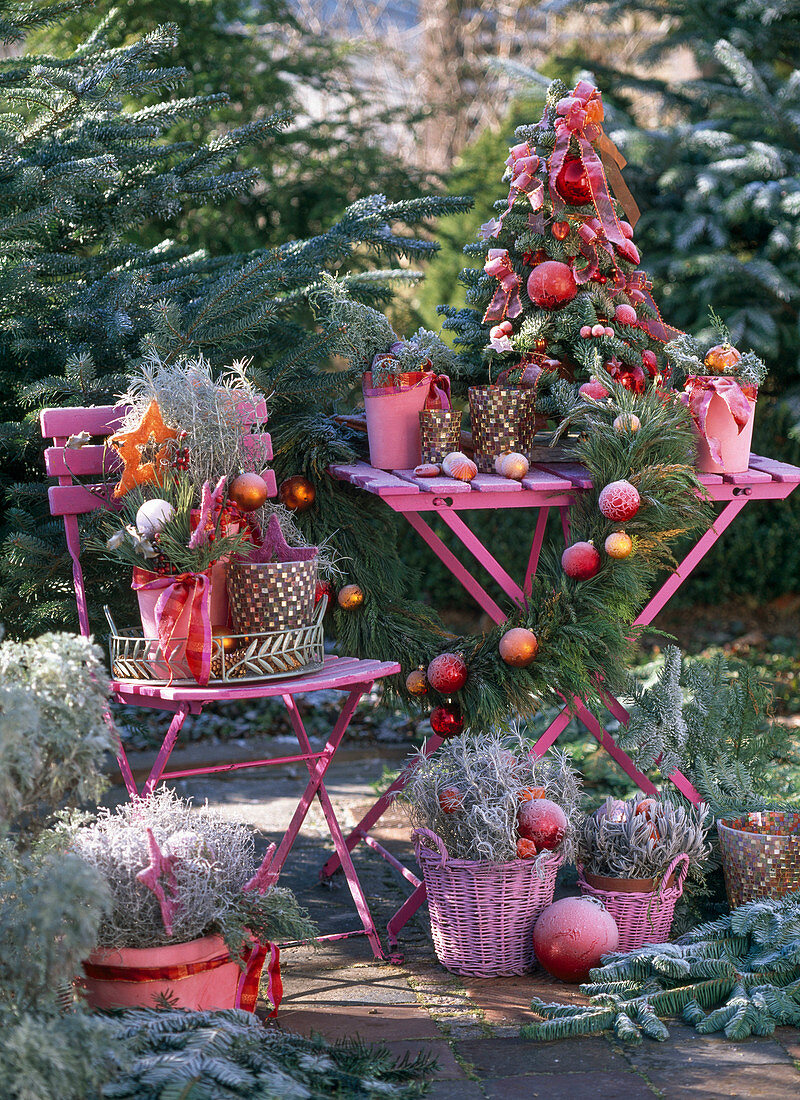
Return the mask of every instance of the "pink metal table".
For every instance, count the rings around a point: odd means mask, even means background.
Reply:
[[[586,470],[571,462],[536,462],[521,483],[490,474],[478,474],[470,484],[444,477],[429,479],[416,478],[411,470],[382,471],[362,463],[332,466],[329,473],[379,497],[393,510],[402,515],[495,623],[506,621],[507,615],[426,521],[431,515],[438,516],[513,604],[529,595],[538,564],[550,510],[558,509],[566,542],[569,537],[569,508],[579,495],[593,486]],[[752,454],[748,471],[736,474],[704,474],[699,477],[710,499],[723,505],[715,520],[636,618],[635,627],[650,624],[747,504],[754,500],[784,500],[800,482],[800,468]],[[521,583],[512,578],[483,542],[467,526],[460,514],[474,510],[512,508],[538,510],[525,575]],[[425,900],[425,888],[418,878],[369,834],[403,784],[402,778],[395,781],[345,839],[350,851],[362,841],[380,854],[414,886],[414,892],[387,924],[390,947],[396,947],[398,932]],[[541,756],[557,739],[576,716],[593,736],[645,793],[657,794],[654,784],[640,770],[579,698],[566,699],[564,708],[537,740],[532,751]],[[613,717],[625,724],[629,716],[623,705],[609,693],[599,691],[600,697]],[[695,804],[700,796],[686,776],[676,769],[668,778]],[[321,873],[326,878],[342,866],[336,854],[324,866]],[[435,735],[426,742],[425,753],[433,753],[443,742]]]
[[[338,866],[342,867],[362,926],[352,931],[318,937],[331,940],[366,934],[376,959],[384,956],[369,906],[323,780],[361,697],[380,679],[400,672],[398,663],[327,656],[321,669],[310,674],[260,682],[200,686],[185,682],[164,683],[145,680],[112,680],[111,690],[118,703],[166,710],[173,716],[163,742],[141,791],[137,787],[123,744],[117,736],[119,766],[130,798],[146,798],[161,780],[303,761],[309,777],[283,839],[262,867],[258,887],[264,890],[276,882],[314,799],[319,800],[333,843]],[[49,489],[50,512],[64,520],[68,550],[71,558],[81,634],[91,635],[86,588],[80,558],[79,516],[113,504],[110,491],[117,478],[108,479],[117,466],[101,442],[75,449],[67,445],[71,436],[86,432],[102,440],[117,429],[126,410],[121,407],[101,407],[43,410],[40,419],[42,434],[54,443],[44,451],[47,473],[58,482]],[[173,771],[165,770],[185,720],[191,714],[198,715],[207,703],[272,697],[283,700],[298,742],[299,754]],[[296,700],[297,696],[329,689],[346,693],[342,709],[324,748],[316,752],[311,746]],[[268,433],[253,434],[249,439],[268,460],[272,454]],[[275,475],[269,470],[266,479],[275,495]],[[85,483],[75,481],[83,476],[103,479]],[[258,410],[259,419],[266,422],[266,406]],[[106,720],[114,727],[109,713]]]

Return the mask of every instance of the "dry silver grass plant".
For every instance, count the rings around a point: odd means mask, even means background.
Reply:
[[[222,933],[229,945],[243,941],[246,926],[270,939],[271,923],[277,935],[304,938],[313,933],[309,922],[302,917],[291,891],[276,887],[262,895],[253,890],[243,895],[242,888],[257,870],[253,837],[246,825],[230,822],[206,806],[198,809],[163,787],[146,800],[123,804],[113,811],[101,810],[92,825],[65,826],[70,834],[70,849],[102,875],[113,899],[110,911],[100,924],[99,943],[104,947],[142,948],[189,941],[212,932]],[[158,900],[136,877],[150,864],[147,830],[150,829],[164,855],[176,856],[173,867],[176,882],[174,894],[178,904],[170,937],[166,934]]]
[[[622,878],[658,878],[664,874],[673,858],[682,853],[688,854],[691,864],[701,864],[708,857],[711,847],[704,842],[711,821],[708,809],[702,802],[699,807],[686,806],[665,800],[657,801],[640,797],[624,801],[610,798],[592,814],[586,816],[579,825],[575,840],[576,861],[592,874]]]
[[[558,851],[568,860],[572,858],[572,839],[579,814],[580,782],[566,755],[558,750],[551,750],[543,757],[530,756],[530,746],[516,730],[506,734],[494,732],[449,740],[428,758],[421,750],[413,755],[406,768],[407,783],[397,798],[406,808],[415,827],[427,828],[440,836],[452,858],[504,862],[517,859],[517,818],[521,792],[530,787],[544,787],[547,797],[562,807],[569,822],[568,832]],[[548,852],[537,855],[537,861],[548,858]],[[443,808],[456,805],[450,812]]]

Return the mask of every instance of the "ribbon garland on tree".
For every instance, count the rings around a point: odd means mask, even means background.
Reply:
[[[499,285],[484,315],[484,323],[502,321],[505,317],[514,318],[522,313],[522,305],[520,294],[521,280],[512,267],[508,249],[490,249],[484,267],[485,273],[499,280]]]

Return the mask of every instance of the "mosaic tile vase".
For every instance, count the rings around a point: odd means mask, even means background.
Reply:
[[[761,811],[734,818],[722,818],[717,821],[720,849],[728,899],[732,908],[761,897],[777,898],[800,888],[800,813],[769,811]]]
[[[232,562],[228,565],[227,578],[228,594],[234,634],[273,632],[308,626],[312,619],[317,578],[317,560],[310,561],[266,563]]]

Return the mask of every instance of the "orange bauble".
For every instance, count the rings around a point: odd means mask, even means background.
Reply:
[[[609,557],[618,560],[622,560],[628,557],[631,553],[633,549],[633,543],[631,538],[623,531],[619,531],[611,534],[607,537],[604,544],[604,548]]]
[[[499,652],[502,659],[506,664],[515,667],[526,667],[532,663],[538,652],[538,642],[534,633],[526,628],[518,627],[509,629],[501,638],[499,644]]]
[[[353,610],[361,606],[364,600],[364,593],[358,584],[350,584],[343,587],[339,590],[337,599],[339,606],[344,610]]]
[[[715,374],[725,374],[733,370],[741,361],[742,357],[739,351],[728,343],[713,346],[705,356],[704,363],[708,371]]]
[[[534,340],[534,350],[537,352],[544,352],[547,347],[547,340],[541,337]]]
[[[293,475],[282,482],[279,487],[278,494],[280,502],[293,511],[303,512],[309,509],[314,503],[316,496],[316,491],[313,484],[306,478],[301,475]]]
[[[406,678],[405,682],[407,691],[414,696],[420,696],[425,694],[429,690],[424,668],[420,668],[411,671]]]
[[[229,487],[229,499],[243,512],[248,513],[256,510],[264,505],[268,497],[269,492],[267,484],[264,479],[255,473],[247,472],[237,476]]]
[[[552,224],[552,233],[555,238],[560,241],[564,240],[568,236],[570,228],[569,223],[565,221],[559,221]]]
[[[229,627],[213,627],[212,631],[214,639],[220,642],[221,646],[225,653],[229,653],[236,649],[239,640],[228,634]]]

